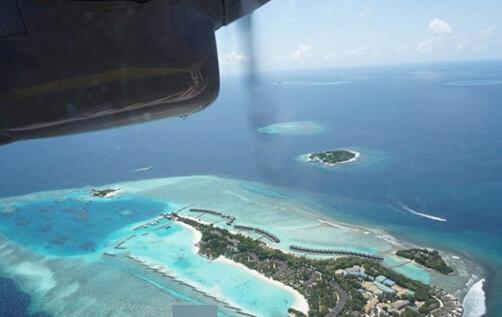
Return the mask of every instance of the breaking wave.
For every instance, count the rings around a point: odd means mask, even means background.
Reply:
[[[486,279],[481,279],[472,286],[465,297],[463,303],[464,313],[463,317],[481,317],[486,313],[485,294],[483,290],[483,285]]]

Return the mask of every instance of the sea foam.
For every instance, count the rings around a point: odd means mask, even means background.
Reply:
[[[486,279],[481,279],[472,286],[465,297],[463,303],[464,313],[463,317],[481,317],[486,313],[485,294],[483,290],[483,285]]]

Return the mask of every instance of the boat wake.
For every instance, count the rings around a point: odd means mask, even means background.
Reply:
[[[134,169],[131,171],[136,172],[141,172],[148,171],[152,169],[152,166],[148,166],[146,167]]]
[[[411,208],[396,200],[402,210],[406,211],[414,215],[418,216],[432,220],[442,222],[446,222],[447,220],[446,218],[442,218],[437,216],[432,215],[417,211]]]
[[[464,313],[463,317],[481,317],[486,313],[485,294],[483,290],[483,285],[486,279],[481,279],[472,286],[465,297],[463,303]]]

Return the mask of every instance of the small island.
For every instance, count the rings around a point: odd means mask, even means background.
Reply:
[[[336,164],[351,162],[357,159],[360,153],[354,151],[348,150],[332,150],[330,151],[319,152],[308,154],[307,157],[307,161],[312,162],[317,162],[326,166],[332,166]]]
[[[402,257],[413,260],[417,263],[422,265],[426,267],[437,271],[443,274],[450,274],[454,272],[454,270],[444,262],[438,251],[434,250],[422,249],[410,249],[406,250],[400,250],[396,252],[396,255]]]
[[[114,193],[115,193],[120,189],[114,188],[108,188],[106,189],[101,190],[95,189],[91,189],[90,192],[91,196],[95,197],[106,198],[112,197]]]
[[[462,316],[462,308],[460,302],[451,295],[439,289],[408,278],[382,265],[378,261],[350,256],[325,259],[315,259],[290,254],[274,248],[261,241],[208,224],[202,223],[192,218],[182,217],[174,212],[166,216],[176,222],[181,222],[194,228],[201,233],[201,239],[197,244],[199,254],[211,260],[222,260],[236,262],[260,273],[266,277],[288,286],[299,292],[308,302],[308,312],[302,312],[292,308],[288,310],[289,315],[297,317],[315,316],[319,317],[350,316],[381,316],[382,312],[387,316]]]

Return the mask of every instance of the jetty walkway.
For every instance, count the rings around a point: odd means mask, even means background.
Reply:
[[[273,242],[278,243],[280,242],[280,239],[278,237],[271,233],[262,229],[254,227],[239,225],[234,225],[234,228],[238,230],[247,231],[253,231],[257,233],[262,235],[267,238]]]
[[[350,256],[359,257],[368,259],[376,261],[383,261],[384,259],[383,257],[361,252],[349,251],[330,249],[318,249],[298,246],[294,245],[289,245],[289,249],[296,252],[309,253],[313,254],[326,255]]]
[[[231,226],[236,219],[236,218],[232,216],[224,214],[224,213],[217,211],[205,209],[197,208],[190,208],[189,212],[194,212],[204,214],[209,214],[223,218],[226,220],[226,224]]]

